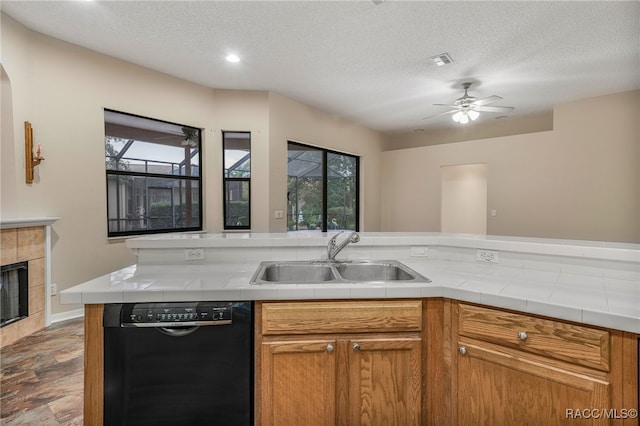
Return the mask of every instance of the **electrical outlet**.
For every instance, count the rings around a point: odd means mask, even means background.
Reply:
[[[428,257],[428,247],[424,246],[420,246],[416,247],[411,247],[410,257]]]
[[[53,296],[57,295],[57,286],[54,282],[52,285],[51,283],[51,296]]]
[[[497,251],[487,250],[483,250],[479,249],[478,251],[477,249],[477,255],[476,260],[479,262],[494,263],[498,263],[499,261],[499,252]]]
[[[205,254],[204,249],[185,249],[185,260],[187,261],[204,260],[205,256]]]

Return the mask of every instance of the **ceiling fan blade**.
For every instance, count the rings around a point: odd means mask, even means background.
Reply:
[[[483,112],[503,113],[507,113],[512,111],[516,108],[513,107],[497,106],[479,106],[475,108],[476,111]]]
[[[502,97],[495,95],[484,98],[475,101],[474,104],[480,106],[486,105],[497,102],[503,99]]]
[[[435,106],[442,106],[454,108],[457,108],[457,105],[453,104],[432,104]]]
[[[453,114],[459,111],[456,109],[454,110],[453,110],[437,114],[429,116],[422,118],[422,120],[424,120],[437,117],[440,116],[449,114]]]

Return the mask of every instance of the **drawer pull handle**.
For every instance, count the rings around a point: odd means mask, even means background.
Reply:
[[[459,349],[460,354],[462,355],[466,355],[467,351],[466,347],[465,346],[461,346]]]
[[[358,352],[360,349],[360,345],[358,343],[354,343],[353,347],[353,351],[356,352]]]
[[[522,331],[518,333],[518,338],[522,341],[523,341],[527,340],[528,336],[526,332]]]
[[[328,344],[326,348],[327,352],[333,352],[334,350],[334,349],[333,345],[329,344]]]

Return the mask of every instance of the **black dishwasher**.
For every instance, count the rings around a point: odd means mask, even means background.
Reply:
[[[137,303],[104,305],[104,426],[127,425],[183,425],[188,424],[241,426],[253,424],[253,302],[213,302]]]

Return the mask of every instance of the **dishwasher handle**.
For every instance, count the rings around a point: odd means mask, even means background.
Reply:
[[[177,328],[169,327],[156,327],[156,330],[168,336],[173,337],[181,337],[186,336],[191,334],[200,328],[199,326],[194,326],[192,327],[175,327]]]

